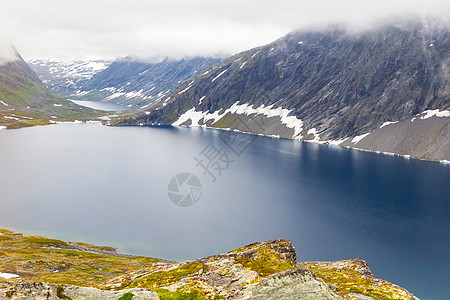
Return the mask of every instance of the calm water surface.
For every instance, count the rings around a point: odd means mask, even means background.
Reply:
[[[357,257],[365,259],[376,275],[405,287],[423,299],[449,299],[450,235],[450,165],[371,153],[330,146],[261,137],[256,138],[239,157],[218,138],[222,131],[203,129],[141,127],[111,128],[95,124],[62,124],[55,126],[39,127],[0,132],[0,226],[30,234],[39,234],[61,239],[119,246],[119,251],[180,260],[189,259],[220,253],[257,241],[284,238],[294,241],[299,260],[333,260]],[[197,174],[203,185],[203,193],[196,205],[186,208],[177,207],[167,198],[167,185],[172,177],[182,171]],[[214,184],[193,161],[210,143],[227,153],[233,161]]]
[[[94,109],[106,111],[123,111],[129,109],[128,107],[120,105],[113,103],[109,103],[96,101],[78,100],[69,100],[76,104]]]

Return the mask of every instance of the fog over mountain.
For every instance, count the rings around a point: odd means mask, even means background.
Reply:
[[[15,45],[26,59],[55,57],[61,59],[75,58],[80,59],[94,58],[113,59],[119,56],[128,55],[143,57],[167,57],[178,58],[198,56],[229,55],[268,43],[291,31],[301,28],[313,28],[332,23],[345,23],[355,30],[360,30],[377,23],[383,19],[412,14],[448,18],[450,3],[444,0],[414,0],[410,1],[396,0],[364,1],[353,0],[335,1],[330,0],[308,1],[283,0],[279,1],[239,1],[235,0],[221,1],[193,0],[189,1],[169,0],[146,1],[142,0],[124,1],[87,0],[71,1],[44,0],[40,1],[5,1],[0,12],[0,26],[7,29],[0,32],[0,43]]]
[[[15,49],[14,48],[14,47],[8,45],[4,45],[0,44],[0,65],[6,64],[7,63],[11,61],[18,60],[19,58]]]

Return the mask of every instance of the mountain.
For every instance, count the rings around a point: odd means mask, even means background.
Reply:
[[[27,126],[48,124],[64,120],[72,120],[76,119],[80,120],[87,119],[97,116],[97,114],[94,110],[79,106],[69,101],[51,94],[43,84],[36,73],[35,74],[29,66],[15,49],[11,48],[7,56],[5,51],[1,51],[0,66],[0,126],[11,128],[15,128]]]
[[[194,299],[198,300],[215,299],[265,299],[269,300],[282,299],[404,299],[417,300],[418,298],[403,288],[377,277],[372,274],[365,261],[357,258],[330,262],[297,262],[297,254],[291,241],[278,239],[266,242],[255,243],[224,253],[190,261],[176,262],[145,257],[119,254],[114,248],[80,243],[72,243],[36,236],[26,236],[0,228],[0,244],[3,258],[0,262],[0,270],[5,270],[11,273],[0,273],[0,299],[162,299]]]
[[[450,160],[450,74],[450,43],[448,22],[408,19],[389,23],[357,33],[340,28],[293,32],[270,44],[237,54],[223,61],[178,87],[174,92],[163,98],[159,105],[149,110],[116,120],[114,125],[136,125],[165,124],[227,128],[241,131],[352,147],[436,160]]]
[[[62,97],[68,97],[81,89],[84,84],[96,74],[107,68],[111,63],[111,61],[105,60],[92,60],[88,61],[76,60],[62,61],[55,59],[42,60],[35,59],[27,61],[27,62],[36,73],[51,92]]]
[[[155,62],[150,62],[128,57],[115,60],[111,63],[100,61],[85,62],[84,64],[76,63],[67,66],[59,62],[56,66],[53,62],[31,61],[34,69],[40,76],[51,90],[62,96],[74,99],[110,102],[127,106],[136,109],[145,108],[157,103],[161,98],[171,92],[182,82],[194,76],[203,70],[219,62],[218,58],[195,57],[178,60],[165,59]]]

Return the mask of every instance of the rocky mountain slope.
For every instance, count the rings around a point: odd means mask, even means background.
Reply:
[[[0,299],[182,299],[337,299],[418,299],[403,288],[376,277],[371,273],[365,262],[359,259],[352,259],[334,262],[297,262],[297,256],[293,244],[287,240],[276,240],[248,245],[226,253],[198,259],[193,261],[176,262],[118,254],[112,247],[102,247],[78,243],[68,243],[36,236],[24,236],[8,230],[0,229]]]
[[[293,32],[270,44],[234,55],[193,78],[162,99],[158,107],[116,121],[115,125],[133,125],[164,124],[226,128],[247,132],[361,148],[377,151],[391,151],[398,154],[427,159],[450,160],[448,137],[450,118],[450,43],[448,22],[412,19],[389,23],[360,33],[352,33],[340,28],[324,30]],[[413,118],[418,121],[424,111],[435,111],[428,121],[410,122]],[[392,122],[414,123],[414,128],[392,124]],[[392,145],[392,135],[401,138]],[[410,149],[422,149],[417,152]]]
[[[61,96],[81,100],[90,100],[117,103],[135,109],[146,108],[156,103],[164,96],[171,92],[182,82],[194,76],[203,70],[219,62],[218,58],[195,57],[178,60],[165,59],[161,61],[150,62],[127,57],[118,59],[112,62],[97,61],[69,64],[39,61],[35,60],[30,62],[49,89]]]
[[[49,124],[53,122],[78,119],[79,120],[95,118],[98,114],[94,110],[79,106],[67,100],[53,95],[48,91],[39,78],[32,70],[15,49],[10,49],[12,53],[8,59],[0,59],[0,126],[11,128],[15,128],[27,126]]]

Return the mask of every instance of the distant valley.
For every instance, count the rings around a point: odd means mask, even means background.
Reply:
[[[110,61],[99,60],[89,61],[70,61],[66,62],[47,60],[30,60],[29,63],[51,91],[63,97],[79,100],[88,100],[108,102],[122,105],[131,109],[138,109],[147,108],[156,103],[165,96],[174,90],[179,84],[220,61],[218,58],[195,57],[178,60],[168,59],[152,62],[128,57]]]

